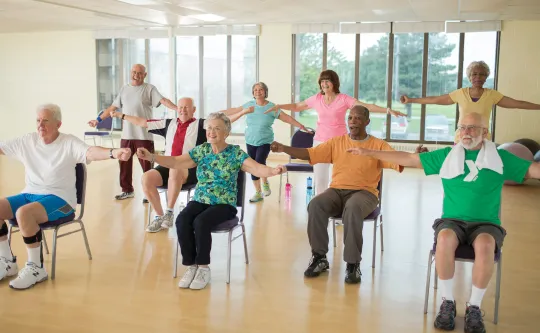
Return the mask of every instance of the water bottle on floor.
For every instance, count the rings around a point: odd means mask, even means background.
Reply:
[[[307,206],[313,197],[313,192],[312,179],[313,178],[309,177],[307,179],[307,187],[306,200],[306,204]]]
[[[285,196],[286,200],[290,200],[291,196],[291,184],[287,182],[285,186]]]

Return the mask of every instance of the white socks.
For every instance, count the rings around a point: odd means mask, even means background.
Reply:
[[[166,213],[169,213],[169,211],[172,215],[174,213],[174,209],[172,208],[167,208]]]
[[[28,254],[28,262],[29,262],[33,263],[39,267],[42,267],[41,258],[41,246],[37,246],[39,247],[29,248],[27,248]]]
[[[9,245],[7,239],[3,241],[0,241],[0,257],[5,257],[7,260],[12,261],[13,259],[12,253]]]
[[[446,280],[439,279],[439,284],[442,298],[449,301],[454,301],[453,290],[453,278]]]
[[[487,288],[485,289],[480,289],[473,285],[472,287],[471,296],[469,302],[470,305],[472,305],[480,307],[482,300]]]

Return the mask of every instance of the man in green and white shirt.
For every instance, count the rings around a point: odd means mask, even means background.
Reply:
[[[465,332],[474,333],[481,333],[485,332],[480,305],[494,268],[494,253],[501,248],[506,232],[502,227],[499,217],[502,187],[507,179],[521,184],[526,178],[540,178],[540,164],[524,160],[504,150],[498,150],[492,142],[485,140],[489,130],[485,127],[481,114],[471,113],[461,119],[458,126],[459,141],[453,148],[449,147],[419,154],[391,151],[374,151],[357,148],[349,149],[350,153],[368,156],[384,161],[410,167],[423,168],[426,175],[433,175],[437,174],[441,176],[444,193],[442,218],[436,220],[433,226],[436,242],[436,267],[439,278],[443,301],[434,323],[435,327],[444,330],[451,330],[455,328],[456,305],[452,294],[455,259],[455,251],[460,244],[472,245],[475,253],[475,260],[473,269],[471,297],[467,305],[465,320]]]

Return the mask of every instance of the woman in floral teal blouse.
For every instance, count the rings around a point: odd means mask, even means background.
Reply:
[[[197,175],[198,181],[193,198],[179,215],[176,221],[176,227],[184,265],[188,267],[183,277],[179,283],[179,288],[203,289],[210,280],[210,268],[211,232],[212,228],[236,216],[237,180],[240,169],[246,172],[259,177],[269,177],[281,174],[286,171],[285,167],[279,166],[272,168],[258,163],[247,155],[238,145],[230,145],[225,141],[231,130],[231,120],[222,113],[212,113],[207,117],[206,128],[207,143],[197,146],[188,153],[177,157],[155,155],[142,148],[137,150],[137,154],[139,158],[155,162],[165,167],[177,169],[189,169],[197,166]]]

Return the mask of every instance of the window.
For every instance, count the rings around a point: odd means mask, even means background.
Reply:
[[[308,34],[297,34],[296,43],[295,90],[295,102],[303,101],[319,92],[318,79],[320,73],[322,69],[323,43],[323,34]],[[305,126],[316,129],[318,116],[315,110],[310,109],[300,112],[297,120]]]
[[[426,96],[438,96],[447,94],[457,89],[459,58],[459,34],[431,33],[429,35],[427,85]],[[424,141],[453,141],[455,133],[456,105],[426,105],[426,111]]]
[[[107,39],[103,40],[96,40],[96,46],[98,55],[97,58],[98,82],[98,106],[101,111],[109,107],[113,102],[121,86],[122,76],[122,72],[117,51],[119,43],[119,41],[114,39]]]
[[[360,44],[359,85],[358,98],[360,101],[378,105],[384,107],[387,105],[387,79],[388,75],[387,71],[388,65],[388,50],[389,38],[387,33],[373,33],[369,34],[360,34]],[[368,133],[376,137],[386,139],[386,114],[370,113],[370,124],[367,129]]]
[[[205,117],[211,113],[223,110],[227,108],[227,36],[204,36],[203,67],[203,78],[204,82],[203,99],[203,107]]]
[[[147,71],[148,73],[146,82],[148,82],[155,86],[162,96],[171,100],[175,105],[174,96],[170,96],[172,90],[170,82],[171,76],[169,69],[169,40],[165,38],[160,39],[151,39],[149,42],[149,62]],[[160,105],[159,107],[153,109],[153,119],[169,118],[175,116],[175,110],[171,110],[164,105]]]
[[[327,42],[328,46],[327,51],[327,69],[333,70],[338,74],[340,81],[340,92],[354,97],[354,87],[355,75],[354,71],[355,67],[355,58],[356,36],[351,34],[328,34],[328,38]]]
[[[199,90],[200,79],[199,75],[200,71],[199,60],[200,60],[199,49],[199,45],[200,37],[196,36],[187,36],[185,37],[176,37],[176,83],[177,99],[184,97],[190,97],[194,99],[195,105],[199,112],[201,108],[201,102]]]
[[[241,106],[253,98],[252,91],[252,86],[257,80],[257,41],[255,36],[232,36],[231,63],[231,107],[237,107]],[[232,124],[232,133],[243,133],[246,125],[244,116]]]
[[[422,96],[423,49],[424,47],[424,33],[404,33],[404,34],[394,34],[394,48],[393,57],[394,61],[392,83],[392,109],[407,114],[406,121],[398,120],[394,117],[391,117],[390,132],[390,138],[398,140],[420,140],[420,123],[421,109],[419,104],[402,104],[400,101],[400,95],[407,95],[414,98]]]
[[[489,67],[491,72],[484,85],[485,88],[494,88],[494,81],[496,69],[496,64],[497,32],[477,32],[473,33],[465,33],[464,50],[463,75],[463,81],[462,86],[467,88],[471,86],[466,74],[466,69],[469,64],[474,61],[485,61]]]
[[[145,39],[129,39],[124,41],[124,48],[123,52],[124,56],[124,65],[126,70],[125,72],[125,78],[124,82],[129,84],[131,75],[130,71],[132,66],[136,64],[142,64],[147,66],[146,57],[146,48]]]

